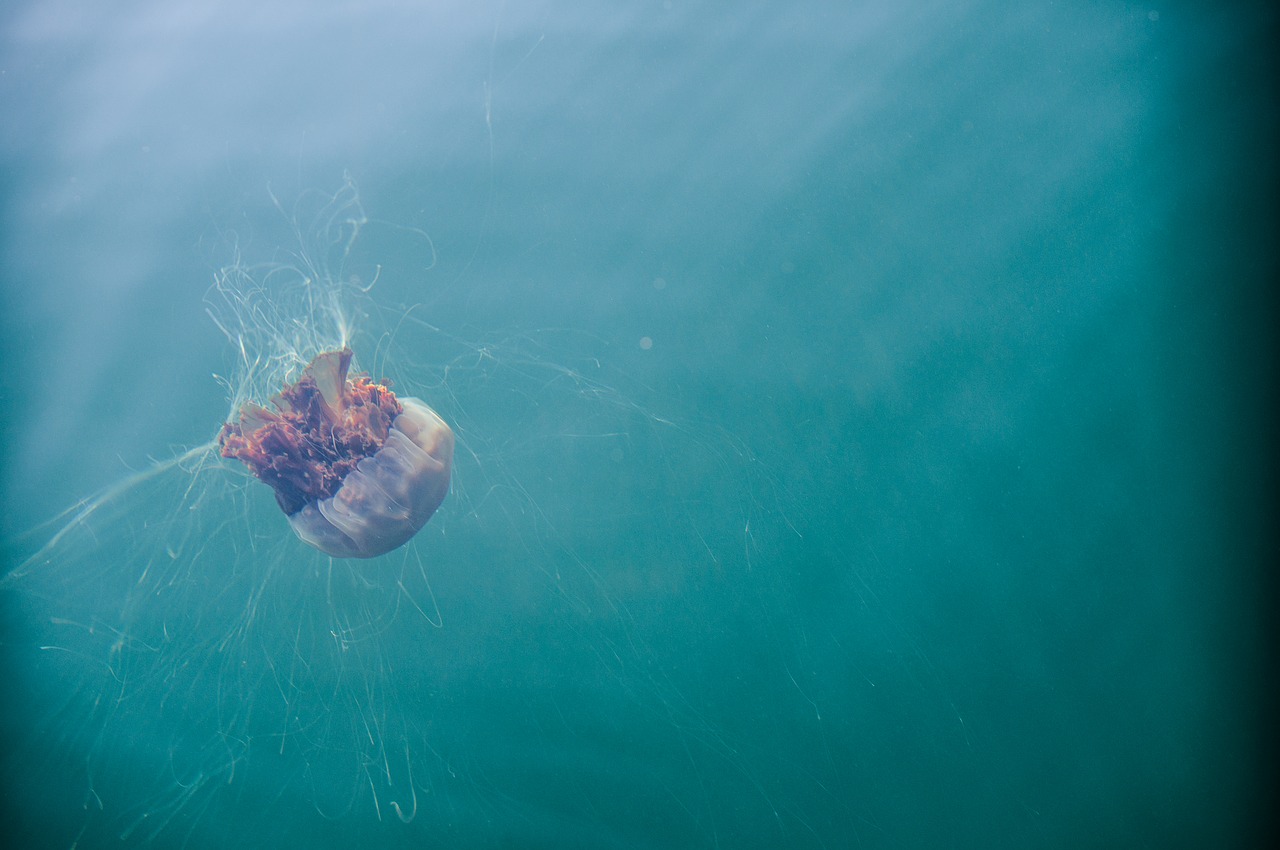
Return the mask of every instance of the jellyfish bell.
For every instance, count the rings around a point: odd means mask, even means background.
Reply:
[[[453,446],[453,433],[432,409],[415,398],[403,398],[403,412],[393,420],[382,448],[359,462],[332,497],[307,504],[288,519],[299,539],[334,557],[371,558],[393,550],[407,542],[425,525],[448,493]]]
[[[454,443],[452,431],[436,412],[415,397],[398,398],[386,383],[376,383],[366,375],[347,376],[354,353],[346,347],[316,355],[296,382],[287,385],[270,401],[275,411],[250,402],[242,406],[237,421],[225,423],[217,439],[223,456],[239,458],[257,478],[270,486],[295,533],[303,542],[333,557],[372,558],[401,547],[424,526],[442,502],[449,489]]]

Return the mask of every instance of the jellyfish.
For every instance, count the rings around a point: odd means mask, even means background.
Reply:
[[[566,761],[586,769],[614,757],[593,733],[636,717],[676,718],[639,730],[678,758],[656,763],[660,783],[695,793],[714,763],[738,771],[740,745],[688,759],[689,745],[725,740],[722,729],[682,710],[686,697],[665,675],[654,676],[648,639],[669,627],[665,612],[685,610],[686,590],[718,578],[765,533],[753,511],[760,491],[751,454],[729,436],[660,417],[638,402],[594,335],[534,328],[458,333],[432,324],[414,286],[435,257],[429,238],[410,228],[367,219],[350,183],[335,195],[309,193],[286,218],[293,237],[256,263],[236,253],[205,294],[204,310],[230,344],[211,387],[191,389],[184,399],[210,396],[210,409],[190,421],[193,442],[91,494],[16,542],[17,564],[0,582],[0,607],[15,618],[5,637],[6,682],[22,694],[23,727],[13,749],[13,809],[36,814],[42,842],[63,846],[472,845],[491,843],[495,827],[518,844],[547,843],[527,824],[576,819],[584,793],[593,811],[647,792],[648,772],[619,771],[548,801]],[[142,444],[150,439],[145,412],[132,407],[113,416],[135,416]],[[530,740],[546,742],[544,764],[528,758]]]
[[[386,383],[374,383],[367,375],[347,376],[354,352],[347,348],[317,354],[297,380],[271,399],[275,412],[248,401],[236,421],[224,424],[218,438],[222,456],[238,458],[262,481],[270,485],[294,532],[303,542],[334,557],[373,558],[402,546],[426,524],[448,493],[454,443],[453,433],[437,413],[417,398],[398,399]]]

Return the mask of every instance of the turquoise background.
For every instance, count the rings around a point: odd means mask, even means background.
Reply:
[[[455,491],[420,540],[440,627],[406,616],[333,667],[342,699],[314,698],[360,751],[366,697],[404,729],[408,765],[385,789],[321,745],[288,750],[264,732],[282,681],[265,676],[340,608],[306,581],[325,566],[296,544],[265,491],[244,488],[229,466],[206,501],[184,501],[183,473],[126,492],[3,596],[5,828],[28,846],[345,847],[978,847],[1249,846],[1265,823],[1269,697],[1274,485],[1275,75],[1276,16],[1265,3],[159,3],[28,2],[0,12],[4,553],[16,565],[58,529],[48,518],[149,463],[210,439],[228,413],[221,386],[236,353],[205,311],[213,275],[228,263],[285,259],[317,198],[352,182],[370,219],[358,267],[386,269],[371,295],[356,354],[439,407],[460,434]],[[113,627],[170,640],[129,650],[138,667],[106,674]],[[261,588],[262,631],[231,629],[247,597],[220,598],[217,588]],[[420,805],[407,825],[387,805],[411,786]],[[395,584],[371,563],[367,584],[395,601]],[[407,305],[435,330],[401,323]]]

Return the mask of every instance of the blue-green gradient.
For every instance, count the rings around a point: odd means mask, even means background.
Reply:
[[[4,828],[20,846],[345,847],[1248,847],[1265,825],[1270,592],[1262,567],[1273,552],[1275,220],[1275,15],[1265,3],[957,2],[87,2],[13,3],[0,12],[0,283],[3,293],[3,522],[6,558],[27,555],[40,522],[150,462],[210,438],[227,412],[214,374],[235,359],[202,302],[216,271],[234,258],[276,259],[295,246],[282,206],[352,179],[370,217],[428,234],[437,256],[429,270],[413,238],[364,245],[373,261],[422,271],[388,276],[371,295],[391,311],[406,303],[452,340],[465,420],[484,441],[424,543],[443,623],[386,648],[392,697],[425,733],[414,752],[420,812],[407,826],[364,797],[332,820],[320,812],[332,778],[321,755],[276,767],[266,741],[162,830],[127,828],[162,807],[138,789],[182,759],[182,731],[148,721],[168,691],[140,681],[131,729],[91,754],[95,660],[50,662],[22,586],[4,588]],[[127,542],[99,554],[120,585],[166,502],[127,493]],[[537,363],[518,386],[522,415],[489,400],[477,352],[494,339],[493,358]],[[234,546],[238,516],[203,516],[213,546]],[[547,379],[596,369],[609,399]],[[110,593],[86,601],[66,575],[48,585],[71,606],[113,604]],[[105,809],[86,808],[86,768]],[[244,706],[268,709],[271,687]]]

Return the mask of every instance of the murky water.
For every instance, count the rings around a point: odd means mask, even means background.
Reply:
[[[1263,429],[1272,360],[1260,334],[1275,266],[1270,59],[1276,16],[1260,10],[1083,4],[705,4],[671,3],[27,4],[0,14],[5,456],[4,716],[6,827],[28,846],[283,847],[991,847],[1233,844],[1254,828],[1258,561],[1268,510]],[[236,402],[267,397],[286,350],[349,337],[359,366],[439,409],[459,437],[453,492],[411,546],[370,562],[332,561],[297,542],[267,489],[207,449]]]

